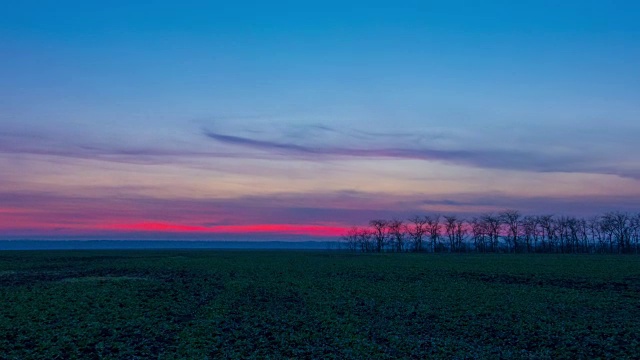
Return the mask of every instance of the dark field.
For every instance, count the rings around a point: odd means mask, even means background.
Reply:
[[[224,358],[336,358],[343,359],[396,358],[640,358],[640,258],[635,256],[355,254],[320,252],[172,251],[98,251],[0,252],[0,359],[132,358],[191,359]]]

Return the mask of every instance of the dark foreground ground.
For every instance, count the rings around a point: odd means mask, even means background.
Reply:
[[[640,358],[640,258],[634,256],[470,255],[353,254],[320,252],[272,252],[188,251],[171,250],[165,251],[100,251],[0,252],[0,359],[132,358],[191,359],[224,358],[330,358],[349,359],[390,358]]]

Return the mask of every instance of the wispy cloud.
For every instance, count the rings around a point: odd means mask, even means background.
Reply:
[[[319,159],[331,157],[347,157],[412,159],[430,161],[437,161],[481,168],[485,168],[542,172],[579,172],[603,174],[610,174],[631,178],[640,179],[640,170],[619,169],[608,165],[602,165],[592,159],[580,154],[547,154],[542,152],[524,151],[517,149],[464,149],[468,144],[461,144],[462,149],[441,149],[429,147],[414,141],[413,146],[377,146],[369,141],[363,142],[352,136],[344,136],[341,142],[351,146],[319,145],[303,145],[299,143],[258,139],[249,137],[224,134],[204,129],[205,136],[219,143],[258,150],[283,156],[299,157],[311,159]],[[384,136],[379,134],[366,134],[371,138]]]
[[[184,163],[194,159],[211,158],[230,158],[245,157],[236,151],[212,150],[204,150],[193,148],[188,148],[159,144],[155,146],[143,146],[134,144],[118,143],[101,143],[80,138],[61,138],[49,135],[32,133],[6,133],[0,133],[0,153],[17,155],[21,154],[41,156],[95,160],[133,164],[151,164]]]
[[[293,144],[282,143],[260,140],[236,136],[219,134],[214,132],[206,131],[205,133],[207,137],[222,143],[243,146],[256,149],[275,151],[281,151],[297,153],[322,153],[312,148]]]
[[[499,143],[494,146],[483,144],[475,145],[472,139],[459,139],[441,132],[430,133],[422,131],[390,133],[334,128],[324,125],[313,124],[282,127],[273,131],[254,131],[242,130],[230,131],[203,129],[204,139],[196,133],[193,142],[183,146],[167,141],[149,145],[121,142],[99,142],[81,138],[57,138],[51,135],[28,132],[0,132],[0,153],[97,160],[133,164],[177,164],[202,167],[207,159],[222,158],[252,159],[287,158],[317,161],[354,158],[408,159],[441,162],[479,168],[511,170],[534,172],[556,172],[606,174],[636,179],[640,179],[640,167],[631,163],[619,165],[612,159],[604,156],[598,157],[582,152],[563,152],[535,149],[507,148]],[[215,146],[208,145],[204,138],[215,142]]]

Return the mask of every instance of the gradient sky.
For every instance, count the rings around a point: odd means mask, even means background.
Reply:
[[[425,213],[473,214],[517,207],[521,212],[590,215],[610,210],[640,211],[640,3],[636,1],[290,1],[147,1],[21,1],[0,2],[0,237],[179,238],[334,236],[352,225],[363,225],[373,217],[400,217]]]

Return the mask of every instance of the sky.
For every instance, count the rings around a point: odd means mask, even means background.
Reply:
[[[569,214],[588,216],[611,210],[640,212],[640,3],[636,1],[232,1],[26,1],[0,1],[0,238],[206,238],[270,239],[339,236],[352,225],[364,225],[371,219],[452,213],[466,216],[512,208],[530,214]]]

